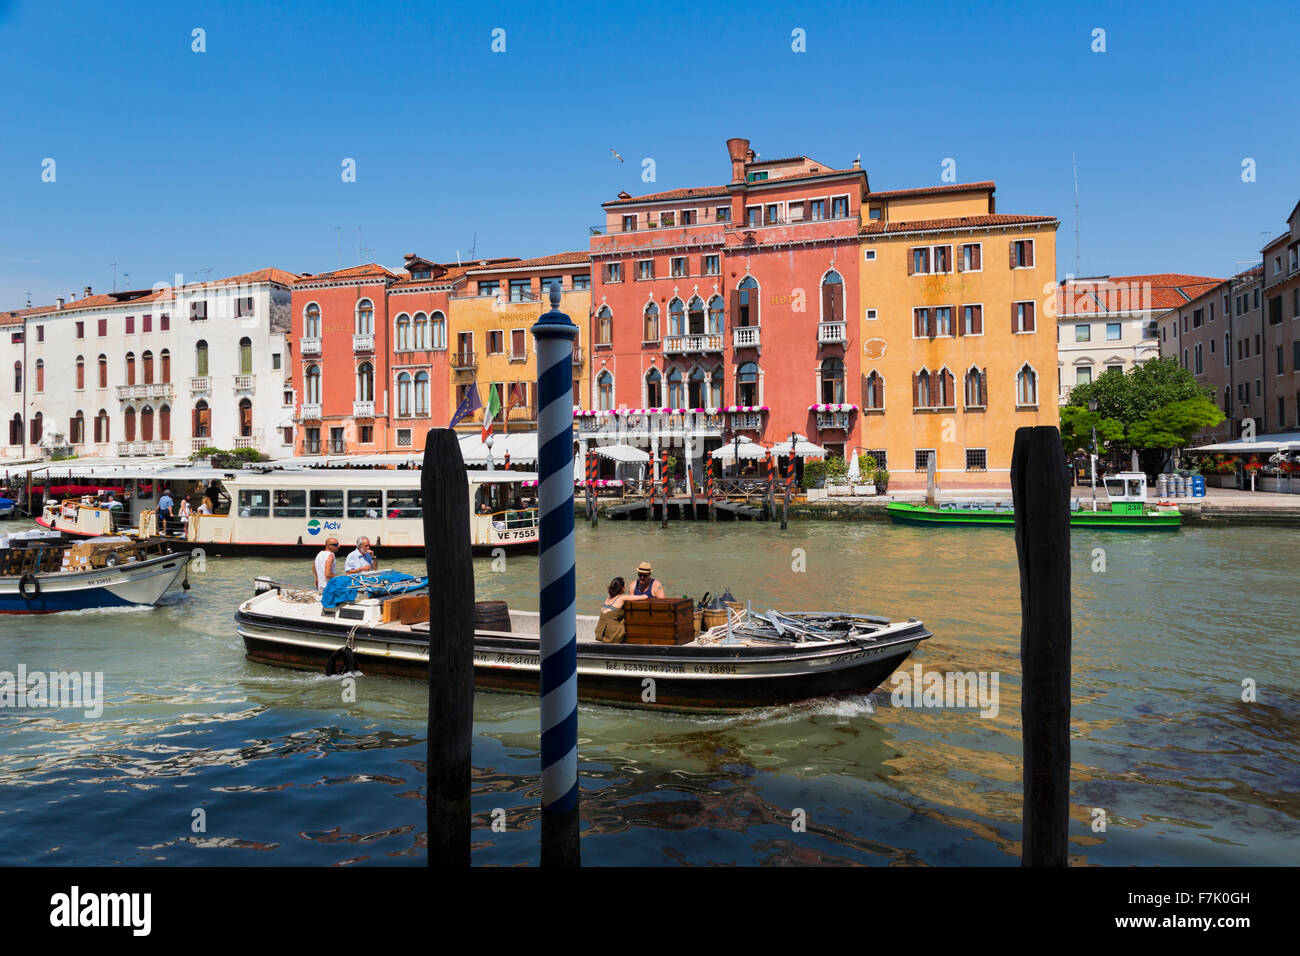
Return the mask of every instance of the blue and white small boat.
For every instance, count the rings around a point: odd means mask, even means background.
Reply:
[[[0,537],[0,613],[33,614],[115,607],[152,606],[186,573],[191,554],[166,552],[160,544],[121,537],[102,537],[72,541],[60,534],[43,531],[31,531]],[[187,576],[182,585],[188,589]]]
[[[5,518],[12,517],[15,511],[16,503],[14,500],[6,497],[0,497],[0,518]]]

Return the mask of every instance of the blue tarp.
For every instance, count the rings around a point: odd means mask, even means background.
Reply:
[[[390,570],[386,571],[346,574],[331,579],[324,590],[321,604],[325,608],[334,608],[344,603],[357,601],[367,596],[384,596],[402,594],[427,587],[428,577],[418,577]]]

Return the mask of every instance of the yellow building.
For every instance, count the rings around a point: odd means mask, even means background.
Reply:
[[[935,451],[938,483],[945,488],[1007,488],[1015,433],[1020,426],[1058,425],[1056,324],[1054,314],[1056,217],[996,214],[992,181],[927,188],[869,193],[863,204],[859,239],[861,368],[862,372],[860,447],[886,459],[891,489],[924,487],[927,453]]]
[[[456,409],[474,382],[486,407],[491,387],[496,385],[506,424],[497,417],[497,431],[535,431],[537,426],[536,367],[533,338],[529,330],[541,313],[550,309],[546,289],[557,282],[561,288],[560,311],[567,313],[579,329],[574,351],[574,404],[588,405],[586,366],[591,297],[589,253],[581,251],[524,260],[499,260],[468,267],[449,301],[449,408]],[[483,414],[481,410],[458,424],[458,430],[470,431],[481,427]]]

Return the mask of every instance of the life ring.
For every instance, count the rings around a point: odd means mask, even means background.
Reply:
[[[27,573],[20,578],[19,585],[19,592],[25,601],[31,601],[39,597],[41,589],[40,580],[32,573]]]
[[[324,666],[324,673],[331,676],[340,673],[350,673],[358,670],[353,652],[344,645],[332,652],[327,659]],[[336,664],[341,660],[344,666],[341,671],[336,669]]]

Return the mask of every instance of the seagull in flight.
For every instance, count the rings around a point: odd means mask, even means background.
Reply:
[[[610,151],[613,157],[617,159],[620,163],[624,163],[624,159],[615,149],[611,148]]]

